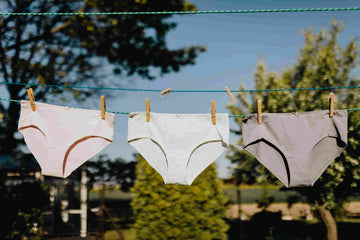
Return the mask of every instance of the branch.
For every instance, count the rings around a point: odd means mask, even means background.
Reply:
[[[34,97],[35,97],[35,101],[37,99],[43,99],[45,95],[50,89],[49,87],[46,87],[44,90],[40,91],[37,92]],[[35,87],[34,91],[36,89]]]
[[[5,112],[6,110],[4,107],[4,106],[1,102],[0,105],[0,112]]]
[[[73,21],[69,20],[62,25],[52,29],[52,30],[44,32],[43,34],[33,37],[30,38],[23,41],[19,43],[22,46],[26,45],[35,41],[38,41],[44,38],[50,34],[54,34],[59,31],[65,28],[71,24],[72,22]],[[18,44],[14,44],[12,45],[7,47],[3,50],[7,51],[11,50],[17,47],[18,45]]]
[[[4,76],[5,82],[9,82],[9,75],[7,71],[6,65],[6,61],[5,57],[6,55],[3,48],[2,43],[2,41],[0,41],[0,56],[1,54],[0,60],[3,72],[4,72]]]
[[[47,32],[44,32],[43,34],[33,37],[30,38],[23,41],[19,43],[14,44],[5,48],[4,50],[7,51],[11,50],[18,47],[19,45],[21,46],[26,45],[35,41],[38,41],[45,37],[47,34]]]
[[[73,22],[72,19],[69,19],[68,21],[62,24],[62,25],[52,29],[50,32],[52,34],[54,34],[63,29],[67,27]]]
[[[18,18],[15,24],[17,25],[15,25],[16,41],[15,39],[16,43],[15,44],[16,48],[14,56],[12,59],[11,68],[12,69],[11,76],[13,82],[16,82],[18,71],[16,71],[17,64],[19,59],[21,45],[20,43],[23,31],[19,31],[21,30],[21,22],[20,18]]]
[[[23,12],[23,10],[31,5],[32,1],[24,1],[16,2],[16,9],[14,5],[10,2],[12,1],[7,0],[7,2],[12,9],[13,9],[12,12]],[[3,20],[2,23],[4,25],[5,25],[9,22],[10,22],[14,19],[18,18],[18,16],[14,15],[10,15],[10,16]]]
[[[29,68],[30,64],[31,66],[31,61],[37,51],[36,50],[37,44],[39,43],[40,39],[34,42],[34,43],[30,49],[30,54],[27,60],[27,64],[23,70],[22,75],[20,77],[20,81],[22,82],[26,82],[26,76],[30,69]],[[37,26],[37,34],[41,33],[40,32],[40,29],[38,25]]]
[[[43,34],[33,37],[30,38],[21,42],[20,45],[25,45],[30,43],[34,41],[38,41],[44,37],[45,37],[50,34],[52,35],[58,32],[67,27],[72,23],[76,16],[73,16],[67,21],[61,25],[52,29],[49,31],[45,31]],[[16,47],[17,46],[15,43],[14,45],[9,46],[3,50],[8,51]],[[62,16],[58,17],[57,16],[51,24],[53,26]],[[76,12],[81,12],[85,9],[83,7]]]

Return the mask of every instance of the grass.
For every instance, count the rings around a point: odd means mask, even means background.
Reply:
[[[122,200],[131,200],[132,198],[132,197],[131,193],[122,192],[121,190],[117,189],[106,189],[105,194],[106,199],[111,199],[111,200],[115,199]],[[99,191],[97,190],[91,190],[89,194],[89,200],[95,200],[99,199]]]
[[[274,197],[274,203],[282,203],[287,202],[287,198],[298,198],[300,202],[305,202],[305,198],[295,191],[289,190],[284,191],[279,189],[281,188],[276,185],[270,185],[267,187],[269,196]],[[238,188],[240,189],[241,201],[243,203],[255,203],[257,199],[260,199],[264,191],[263,186],[257,185],[242,185]],[[132,197],[131,193],[125,193],[118,189],[107,189],[105,194],[106,200],[118,200],[131,201]],[[224,196],[228,199],[229,203],[237,203],[237,187],[232,185],[224,185]],[[99,192],[96,190],[91,190],[89,196],[89,200],[95,200],[95,201],[99,199]],[[352,197],[347,200],[351,201],[360,201],[360,196],[358,197]]]
[[[300,199],[300,201],[304,201],[304,200],[300,194],[299,194],[295,191],[281,191],[280,189],[276,188],[271,188],[267,190],[269,195],[270,196],[274,197],[274,202],[277,203],[282,203],[287,202],[288,197],[289,198],[296,197]],[[256,200],[260,199],[263,194],[264,190],[263,189],[258,187],[259,188],[240,188],[240,192],[241,200],[242,203],[254,203],[257,201]],[[224,188],[224,194],[230,203],[236,203],[237,201],[237,189],[234,187]]]
[[[115,230],[110,230],[105,232],[104,240],[115,240],[120,239],[120,238]],[[136,239],[135,232],[133,230],[129,229],[124,229],[126,230],[122,230],[123,235],[126,240],[134,240]]]
[[[241,203],[255,203],[257,199],[259,199],[263,193],[263,187],[258,185],[248,186],[240,186]],[[301,195],[294,191],[281,191],[278,186],[271,185],[268,187],[269,195],[274,197],[275,201],[273,201],[279,203],[283,202],[287,202],[287,198],[296,196],[301,198]],[[131,193],[125,193],[118,189],[107,189],[104,197],[108,200],[131,200],[132,198]],[[234,186],[224,185],[224,196],[228,199],[229,203],[237,203],[237,188]],[[89,200],[95,200],[99,199],[99,191],[95,190],[91,190],[89,194]]]

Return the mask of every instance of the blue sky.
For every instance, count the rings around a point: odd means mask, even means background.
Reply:
[[[202,45],[207,47],[207,51],[199,56],[195,65],[185,67],[179,72],[166,75],[152,82],[134,78],[127,87],[153,89],[165,89],[170,87],[174,89],[209,89],[213,90],[222,89],[227,86],[231,89],[236,89],[243,83],[248,89],[253,88],[253,76],[259,59],[264,60],[269,70],[279,72],[295,62],[300,49],[303,45],[303,30],[312,27],[316,29],[323,27],[329,27],[332,19],[342,20],[345,24],[345,29],[340,36],[340,41],[343,45],[350,39],[359,36],[360,11],[349,11],[345,12],[317,12],[293,13],[229,14],[185,15],[177,15],[171,19],[179,24],[167,37],[169,47],[173,48],[184,47],[192,45]],[[171,93],[162,99],[158,93],[138,92],[119,93],[119,97],[107,100],[108,110],[129,112],[145,110],[145,98],[150,98],[151,111],[169,113],[210,113],[210,101],[215,99],[217,112],[227,112],[226,104],[232,102],[226,93]],[[192,2],[201,10],[256,9],[281,8],[341,7],[359,6],[359,1],[312,1],[308,0],[296,1],[273,0],[269,1],[261,0],[243,1],[229,0],[225,1],[207,0],[193,0]],[[113,144],[103,151],[113,157],[121,157],[125,159],[131,159],[135,150],[126,142],[127,130],[127,115],[117,115],[115,124],[116,130]],[[229,176],[231,166],[224,153],[216,162],[219,170],[219,177]],[[230,118],[230,125],[233,129],[239,127]],[[233,143],[238,139],[232,134],[229,141]]]

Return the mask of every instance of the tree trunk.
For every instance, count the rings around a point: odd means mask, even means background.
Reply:
[[[11,102],[8,109],[7,110],[7,115],[6,117],[4,126],[2,130],[3,135],[1,136],[0,143],[0,154],[12,154],[15,150],[17,146],[18,142],[18,140],[16,140],[14,135],[18,128],[17,123],[19,116],[20,111],[19,104],[14,102]]]
[[[327,230],[327,239],[330,240],[337,240],[338,238],[337,230],[337,226],[335,221],[331,213],[328,209],[326,209],[324,205],[323,205],[318,208],[318,209],[322,219],[324,222],[326,226]]]

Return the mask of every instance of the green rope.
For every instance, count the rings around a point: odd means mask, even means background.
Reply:
[[[354,108],[350,109],[344,109],[347,111],[355,111],[360,110],[360,108]]]
[[[247,117],[247,115],[227,115],[230,117],[236,117],[234,118],[239,117]],[[343,109],[346,111],[356,111],[360,110],[360,108],[353,108],[349,109]]]
[[[309,12],[332,11],[347,11],[360,10],[360,7],[342,7],[340,8],[307,8],[285,9],[266,9],[244,10],[220,10],[198,11],[163,11],[141,12],[90,12],[82,13],[83,12],[56,13],[0,13],[0,15],[27,16],[61,16],[84,15],[153,15],[176,14],[218,14],[241,13],[272,13],[295,12]]]
[[[105,112],[117,114],[129,115],[130,113],[131,112],[127,112],[111,111],[107,111]],[[12,102],[21,103],[21,100],[16,100],[5,98],[1,98],[0,96],[0,100],[8,101]],[[227,115],[230,117],[235,117],[233,118],[240,117],[247,117],[247,115]],[[360,108],[354,108],[350,109],[344,109],[347,111],[355,111],[360,110]]]
[[[278,89],[262,89],[244,90],[230,90],[233,92],[263,92],[280,91],[302,91],[319,90],[326,90],[343,89],[355,89],[360,88],[360,86],[343,86],[339,87],[321,87],[303,88],[296,88]]]
[[[247,117],[247,115],[227,115],[230,117]]]
[[[98,90],[109,90],[128,91],[132,91],[155,92],[160,92],[164,90],[154,89],[132,89],[128,88],[106,87],[93,87],[89,86],[67,85],[58,85],[46,84],[24,83],[16,83],[4,82],[0,82],[0,84],[11,85],[34,86],[50,87],[69,88],[89,89]],[[320,90],[324,90],[347,89],[356,89],[360,88],[360,86],[343,86],[339,87],[324,87],[302,88],[298,88],[276,89],[261,89],[239,90],[229,90],[232,92],[260,92],[283,91],[301,91]],[[171,90],[171,92],[191,92],[200,93],[221,92],[226,92],[226,90]]]
[[[3,98],[0,97],[0,100],[8,101],[13,102],[21,103],[21,101],[19,100],[15,100],[11,99]]]
[[[125,112],[111,111],[107,111],[105,112],[116,114],[123,114],[128,115],[131,113],[129,112]]]

